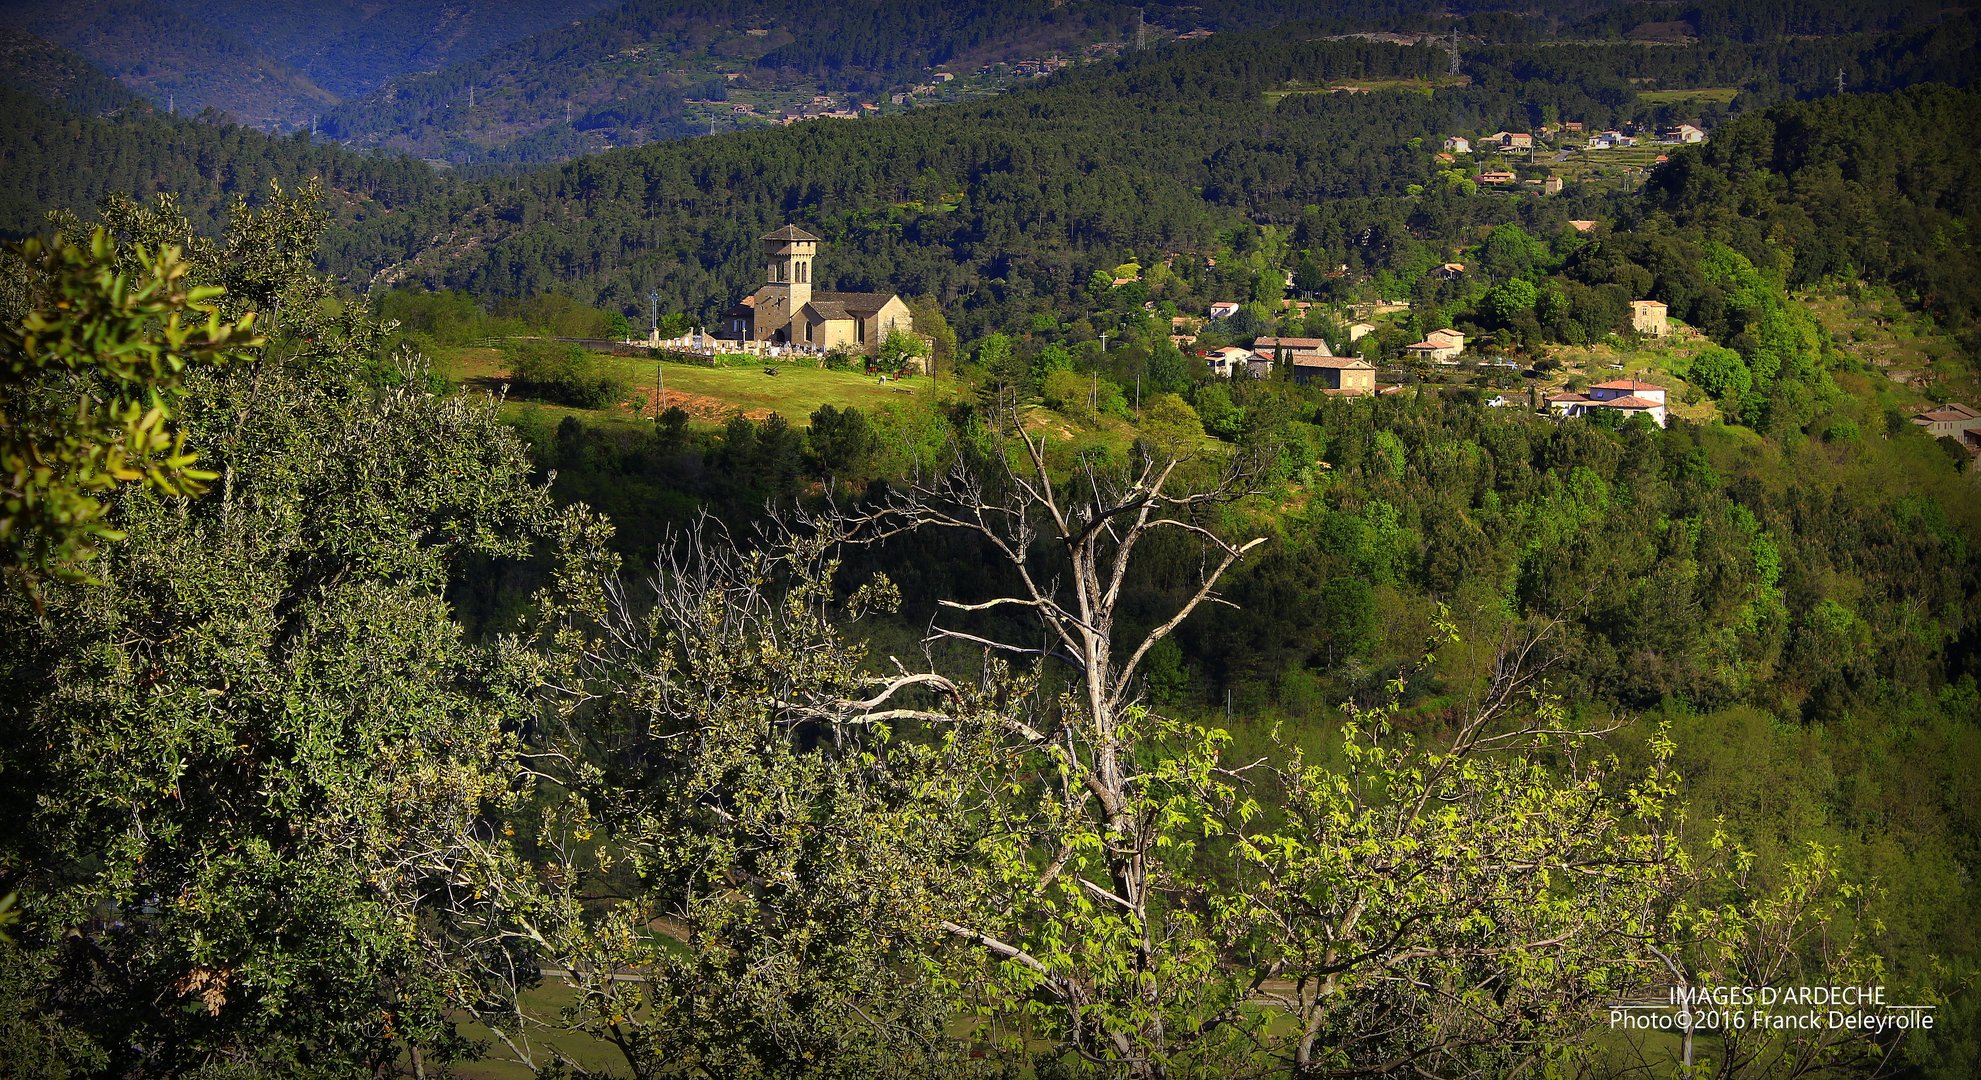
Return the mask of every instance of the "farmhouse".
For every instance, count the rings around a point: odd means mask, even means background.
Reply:
[[[1340,358],[1315,354],[1304,354],[1293,357],[1293,379],[1300,384],[1319,383],[1328,391],[1349,396],[1373,395],[1376,391],[1374,366],[1367,361],[1356,357]]]
[[[1922,427],[1933,436],[1955,440],[1972,454],[1981,455],[1981,413],[1959,402],[1950,402],[1915,414],[1912,418],[1913,423]]]
[[[1586,416],[1599,409],[1613,410],[1629,416],[1648,415],[1660,427],[1668,426],[1667,389],[1659,385],[1632,379],[1619,379],[1593,385],[1584,393],[1568,392],[1550,395],[1544,399],[1548,411],[1564,417]]]
[[[821,239],[793,225],[787,225],[761,238],[767,258],[767,283],[724,314],[724,337],[743,342],[796,347],[822,352],[837,350],[874,354],[890,331],[914,332],[913,321],[905,303],[895,293],[818,291],[812,289],[812,266]]]
[[[1453,154],[1467,154],[1471,152],[1470,141],[1462,137],[1454,136],[1446,139],[1443,144],[1443,150]]]
[[[1265,336],[1257,339],[1252,347],[1254,352],[1270,357],[1276,353],[1295,354],[1317,354],[1323,356],[1332,356],[1331,350],[1325,339],[1314,337],[1275,337]]]
[[[1665,336],[1669,331],[1667,316],[1667,305],[1659,301],[1646,299],[1631,301],[1631,327],[1633,331],[1648,336],[1658,337]]]
[[[1405,352],[1413,358],[1436,362],[1454,360],[1462,353],[1464,346],[1464,335],[1451,329],[1441,329],[1430,333],[1425,340],[1405,347]]]

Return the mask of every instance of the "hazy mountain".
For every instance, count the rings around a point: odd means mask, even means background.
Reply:
[[[605,5],[603,0],[400,0],[391,4],[368,0],[163,0],[166,4],[206,25],[226,27],[231,35],[307,76],[312,82],[342,98],[362,97],[393,78],[473,59],[524,36],[577,19]]]
[[[120,108],[137,100],[136,95],[77,54],[29,33],[15,31],[0,35],[0,87],[25,93],[60,105],[73,112],[96,115]]]
[[[246,123],[262,126],[307,123],[309,116],[335,102],[336,97],[303,74],[221,29],[188,15],[159,0],[110,0],[96,4],[51,5],[37,0],[0,0],[0,26],[31,33],[80,54],[130,89],[188,115],[212,107]]]

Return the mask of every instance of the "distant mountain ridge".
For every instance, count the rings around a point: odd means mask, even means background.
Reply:
[[[190,115],[210,107],[256,127],[290,126],[335,103],[335,96],[302,74],[227,32],[187,15],[161,0],[106,0],[102,3],[62,5],[30,0],[0,0],[0,27],[34,35],[81,55],[131,90],[177,112]]]
[[[187,116],[211,108],[249,126],[280,130],[308,127],[314,118],[345,98],[366,95],[392,78],[470,58],[550,25],[586,14],[598,4],[557,0],[400,0],[389,4],[361,0],[106,0],[96,3],[51,4],[44,0],[0,0],[0,25],[13,34],[29,34],[79,54],[132,91]]]

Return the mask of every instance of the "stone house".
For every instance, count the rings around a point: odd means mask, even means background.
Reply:
[[[1646,299],[1631,301],[1631,328],[1634,332],[1653,337],[1661,337],[1670,332],[1667,317],[1667,305],[1659,301]]]

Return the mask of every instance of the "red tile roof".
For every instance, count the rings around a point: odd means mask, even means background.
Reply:
[[[1667,388],[1660,385],[1633,379],[1618,379],[1596,384],[1590,389],[1614,389],[1634,391],[1643,390],[1665,391]]]

